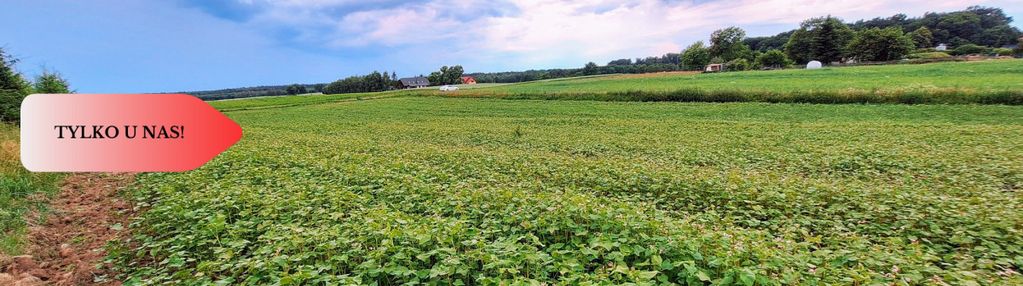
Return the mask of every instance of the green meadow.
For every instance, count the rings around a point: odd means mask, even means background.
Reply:
[[[496,94],[591,93],[621,92],[637,90],[648,91],[672,91],[689,88],[712,90],[765,91],[776,92],[817,91],[881,91],[885,92],[955,90],[978,91],[1023,91],[1023,60],[990,60],[990,61],[889,65],[828,68],[817,70],[793,69],[784,70],[733,72],[701,74],[671,73],[662,74],[620,75],[551,80],[495,87],[485,90]]]
[[[510,84],[461,85],[459,91],[441,92],[436,87],[373,93],[272,97],[238,100],[217,101],[212,104],[222,110],[234,110],[302,105],[380,97],[407,96],[425,96],[522,99],[617,101],[733,102],[806,103],[838,104],[859,103],[904,104],[984,104],[1023,105],[1023,59],[956,62],[826,68],[818,70],[798,69],[695,74],[690,72],[591,76]]]

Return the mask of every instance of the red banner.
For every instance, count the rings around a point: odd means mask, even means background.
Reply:
[[[37,172],[120,172],[185,171],[198,168],[237,142],[243,134],[239,125],[200,99],[186,94],[34,94],[23,100],[21,112],[21,160],[26,169]]]

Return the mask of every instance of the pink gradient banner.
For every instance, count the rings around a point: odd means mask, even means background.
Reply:
[[[21,109],[21,160],[26,169],[35,172],[180,172],[198,168],[240,140],[243,131],[239,125],[200,99],[186,94],[32,94],[23,101]]]

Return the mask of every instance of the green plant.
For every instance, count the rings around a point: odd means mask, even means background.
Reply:
[[[953,55],[963,55],[984,54],[989,54],[992,49],[990,48],[973,44],[966,44],[956,47],[952,52]]]
[[[920,53],[916,53],[908,55],[907,58],[912,59],[938,59],[949,58],[952,56],[948,54],[943,52],[922,52]]]
[[[140,175],[133,197],[144,212],[130,227],[136,236],[112,250],[129,284],[449,284],[663,284],[785,285],[970,283],[1019,284],[1020,277],[998,274],[1020,270],[1020,197],[1011,191],[1022,188],[1023,110],[1010,105],[852,105],[494,100],[471,98],[395,96],[387,98],[231,111],[229,115],[247,130],[243,141],[201,168],[187,173],[152,173]],[[663,95],[730,101],[748,96],[744,92],[696,91]],[[908,103],[944,96],[923,92],[898,99]],[[791,98],[814,98],[814,92],[804,91]],[[508,136],[516,128],[528,131],[528,136]],[[294,104],[316,97],[292,97]]]
[[[22,253],[26,226],[25,215],[30,211],[44,212],[45,199],[57,191],[62,175],[54,173],[33,173],[22,168],[19,156],[19,129],[15,126],[5,123],[0,123],[0,207],[0,250],[0,254],[11,255],[17,255]]]

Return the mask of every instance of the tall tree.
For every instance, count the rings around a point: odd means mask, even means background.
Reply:
[[[818,60],[826,64],[841,61],[845,55],[845,48],[852,39],[855,32],[839,19],[829,16],[824,17],[812,18],[803,22],[800,27],[792,35],[786,45],[785,50],[790,58],[800,63],[804,63],[813,60]]]
[[[598,67],[596,63],[592,62],[588,62],[584,67],[582,71],[583,75],[593,75],[597,74],[598,70]]]
[[[848,49],[851,57],[861,61],[888,61],[900,59],[912,51],[915,46],[913,40],[902,32],[901,28],[897,27],[889,27],[884,29],[876,28],[870,28],[857,32]]]
[[[461,83],[461,76],[463,75],[464,71],[463,67],[459,65],[455,65],[448,69],[447,73],[445,78],[446,80],[445,84],[456,84]]]
[[[18,60],[6,54],[4,50],[0,47],[0,121],[9,122],[17,122],[20,118],[20,106],[22,101],[31,91],[31,87],[21,74],[16,71],[14,67]]]
[[[730,61],[734,59],[752,56],[749,47],[742,42],[746,34],[744,30],[735,26],[714,31],[711,35],[710,40],[710,46],[709,50],[712,57],[720,57],[726,61]]]
[[[58,94],[59,93],[72,93],[69,82],[58,73],[54,72],[45,71],[36,78],[33,84],[33,92],[38,93]]]
[[[765,37],[752,37],[744,39],[743,42],[749,46],[754,51],[766,52],[773,49],[782,50],[794,31],[783,32],[773,36]]]
[[[917,48],[928,48],[933,46],[933,35],[931,31],[926,27],[923,26],[910,33],[910,37],[911,37],[914,43]]]
[[[700,70],[710,63],[711,56],[709,50],[705,47],[703,42],[701,41],[692,44],[683,51],[681,57],[681,64],[683,69],[690,70]]]

